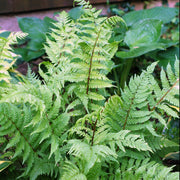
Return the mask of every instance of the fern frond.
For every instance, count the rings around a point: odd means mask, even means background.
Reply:
[[[111,146],[113,141],[114,141],[114,142],[118,147],[120,149],[123,151],[125,151],[125,148],[123,147],[128,147],[136,149],[139,151],[152,151],[148,144],[142,139],[141,139],[139,135],[135,135],[130,133],[131,132],[127,130],[123,130],[117,133],[109,133],[107,137],[107,141],[111,142]]]
[[[121,175],[119,179],[123,179],[121,180],[128,179],[133,180],[138,179],[136,180],[143,179],[167,179],[171,178],[174,179],[178,178],[179,174],[178,172],[174,173],[171,173],[172,169],[164,166],[148,159],[141,160],[129,159],[125,158],[127,159],[122,159],[120,169]]]
[[[179,75],[174,73],[171,66],[168,63],[167,70],[167,74],[162,68],[161,73],[161,77],[162,87],[162,91],[161,89],[157,83],[156,83],[154,78],[151,76],[150,82],[154,88],[153,90],[154,90],[156,98],[156,102],[152,108],[152,110],[155,110],[157,108],[162,109],[157,105],[161,105],[161,103],[166,102],[166,101],[171,104],[177,106],[178,106],[179,102],[178,98],[174,97],[177,96],[179,96],[179,91],[177,85],[178,87],[179,79]],[[176,60],[175,63],[176,67],[179,63],[179,60]]]
[[[76,165],[70,161],[66,161],[64,166],[63,169],[64,171],[62,176],[61,179],[66,180],[87,180],[86,176],[82,173],[80,171],[78,167],[76,166],[78,165]]]
[[[108,18],[107,18],[104,23],[103,25],[113,27],[114,26],[118,26],[118,28],[120,28],[124,30],[124,29],[128,29],[127,28],[125,21],[119,16],[113,16]]]
[[[89,171],[100,159],[104,161],[109,161],[114,160],[115,162],[115,157],[117,157],[116,153],[113,152],[108,146],[102,145],[94,145],[92,146],[84,142],[82,142],[79,140],[70,140],[69,143],[73,145],[71,147],[68,153],[74,156],[79,159],[80,159],[80,162],[84,162],[85,163],[84,172],[85,174],[89,172]]]
[[[11,79],[10,75],[8,71],[12,67],[15,62],[17,58],[17,55],[13,53],[11,46],[13,44],[17,43],[17,39],[22,39],[26,37],[27,35],[26,33],[19,32],[15,33],[10,33],[9,37],[8,38],[0,37],[0,81],[10,82],[8,81]]]
[[[32,155],[32,162],[29,168],[31,168],[34,161],[35,156],[38,156],[36,149],[32,144],[32,138],[29,138],[29,133],[31,130],[31,128],[24,128],[24,125],[32,120],[31,113],[30,113],[28,108],[24,107],[24,111],[21,110],[15,106],[10,104],[7,104],[3,103],[5,104],[0,104],[0,109],[1,115],[0,124],[7,123],[9,124],[8,128],[2,126],[1,128],[0,126],[0,135],[3,136],[7,134],[11,137],[11,139],[7,144],[5,150],[6,150],[12,147],[16,147],[15,150],[13,157],[14,159],[17,155],[18,156],[22,155],[22,151],[23,153],[23,162],[29,162],[29,161]],[[34,140],[38,138],[37,136],[34,136],[35,139]],[[12,113],[8,113],[8,116],[7,113],[9,111]],[[17,120],[18,118],[18,122]]]
[[[180,146],[174,142],[167,139],[163,137],[154,137],[150,138],[147,136],[146,138],[145,136],[145,141],[147,142],[154,152],[155,152],[162,149],[163,150],[166,148],[173,147],[177,148]]]
[[[164,70],[161,71],[161,80],[163,89],[161,91],[161,88],[155,79],[153,78],[152,73],[156,64],[156,62],[150,66],[140,76],[136,76],[130,79],[128,87],[127,84],[122,92],[120,97],[116,95],[111,97],[105,105],[103,112],[103,116],[105,119],[111,130],[114,134],[122,132],[122,130],[129,130],[136,134],[140,134],[140,135],[148,144],[149,150],[156,151],[165,147],[162,140],[161,142],[163,127],[167,127],[167,120],[164,115],[166,114],[173,117],[178,117],[177,113],[174,109],[170,108],[173,102],[177,101],[178,94],[177,90],[174,90],[175,85],[178,83],[179,79],[175,78],[172,69],[167,77]],[[157,126],[154,120],[158,120],[162,127],[161,129],[157,129],[161,126]],[[121,143],[119,146],[120,149],[125,151],[124,147],[122,146],[123,142],[121,138]],[[150,139],[151,135],[154,136],[155,141],[151,143]],[[111,146],[115,149],[115,145],[111,142]],[[172,76],[170,81],[166,78]],[[144,144],[141,142],[140,145]],[[155,96],[155,98],[152,97]],[[138,147],[135,148],[138,149]]]
[[[68,89],[74,89],[62,95],[68,97],[68,96],[75,97],[74,100],[77,101],[77,97],[81,101],[81,105],[80,107],[84,106],[85,112],[92,112],[92,104],[101,104],[97,102],[105,99],[98,89],[104,89],[108,87],[112,87],[112,82],[106,77],[107,73],[112,69],[113,63],[111,60],[117,49],[118,45],[117,43],[110,43],[109,40],[111,38],[112,30],[112,26],[117,25],[120,23],[123,29],[126,26],[124,21],[119,17],[110,18],[106,23],[108,26],[103,25],[106,18],[102,18],[98,17],[98,12],[87,2],[83,0],[81,1],[74,1],[84,9],[83,15],[78,19],[74,21],[69,18],[68,14],[64,12],[60,13],[59,17],[57,18],[56,29],[52,30],[51,36],[54,40],[47,39],[47,45],[45,45],[45,49],[52,63],[51,68],[47,68],[52,71],[44,73],[41,70],[40,73],[45,78],[45,81],[52,84],[54,80],[46,74],[52,74],[50,75],[57,78],[60,82],[56,82],[56,84],[62,84],[59,86],[63,87],[68,82]],[[92,95],[96,89],[96,97]],[[77,105],[74,111],[78,109]],[[94,17],[94,12],[96,14]]]

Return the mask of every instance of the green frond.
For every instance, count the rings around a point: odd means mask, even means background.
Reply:
[[[107,142],[110,141],[108,142],[113,142],[114,140],[114,142],[117,146],[117,147],[123,151],[127,151],[125,149],[125,147],[128,147],[136,149],[139,151],[152,151],[148,144],[142,139],[141,140],[140,135],[131,134],[130,131],[126,130],[122,130],[117,133],[109,133],[107,137]]]
[[[117,152],[119,158],[128,158],[126,157],[130,158],[142,160],[146,158],[149,158],[150,156],[150,155],[149,151],[142,151],[138,152],[140,151],[133,149],[129,149],[127,147],[125,152],[123,151],[121,151]]]
[[[102,95],[92,92],[91,91],[88,95],[89,99],[100,101],[100,100],[104,100],[105,99]]]
[[[82,142],[79,140],[70,140],[69,143],[72,144],[72,145],[68,153],[74,155],[76,157],[88,159],[90,159],[91,153],[92,155],[91,150],[92,152],[90,145],[86,144],[87,143]],[[85,156],[84,152],[84,150],[87,154]],[[81,157],[84,156],[86,157]]]
[[[47,73],[59,80],[62,88],[67,82],[69,90],[67,96],[72,96],[76,95],[74,99],[78,98],[88,113],[93,111],[92,107],[98,105],[104,98],[100,91],[96,91],[96,94],[93,94],[96,89],[104,89],[112,86],[112,82],[106,76],[113,66],[113,62],[111,62],[111,59],[115,53],[118,47],[118,43],[110,43],[109,40],[111,38],[112,30],[112,26],[116,25],[124,27],[126,26],[123,20],[119,17],[110,18],[106,23],[110,23],[108,27],[103,26],[105,19],[98,17],[98,12],[94,9],[93,9],[89,3],[90,2],[82,1],[73,1],[82,7],[84,11],[83,15],[78,19],[74,21],[70,19],[67,13],[63,12],[57,18],[56,29],[52,30],[51,36],[54,40],[47,38],[47,43],[45,46],[46,51],[50,60],[51,60],[53,66],[52,71],[47,72],[44,74],[41,69],[40,74],[46,79],[46,83],[50,83],[54,81]],[[76,108],[81,107],[83,107],[78,105]],[[96,14],[94,17],[94,13]]]
[[[26,34],[21,32],[18,32],[14,33],[10,33],[9,37],[8,38],[0,37],[0,82],[3,81],[8,82],[9,84],[11,77],[8,71],[9,70],[11,69],[17,58],[17,55],[12,52],[12,49],[10,45],[17,43],[17,39],[22,39],[26,37],[28,35]],[[15,73],[19,75],[17,72]]]
[[[69,23],[71,20],[67,12],[65,11],[63,11],[59,14],[61,15],[56,17],[59,22],[60,22],[62,26]],[[58,25],[56,23],[53,24]]]
[[[170,83],[172,86],[177,79],[174,73],[170,64],[168,64],[167,67],[167,75]],[[177,59],[176,61],[178,61]]]
[[[87,180],[86,176],[82,173],[80,171],[78,167],[73,163],[69,161],[66,161],[63,167],[64,172],[63,173],[62,177],[60,178],[63,180]]]
[[[150,82],[152,86],[153,90],[155,93],[156,98],[156,102],[154,102],[152,109],[155,110],[155,108],[159,108],[160,110],[161,103],[167,102],[176,106],[178,106],[178,100],[177,96],[179,96],[178,84],[179,82],[179,75],[177,76],[173,71],[173,67],[170,66],[170,64],[168,64],[166,72],[162,69],[161,72],[161,74],[162,90],[156,81],[153,77],[150,77]],[[177,66],[179,62],[178,61],[180,60],[176,60],[174,66],[176,65]]]
[[[121,180],[127,179],[131,180],[148,179],[169,179],[170,176],[173,179],[178,178],[179,174],[178,172],[174,173],[171,173],[172,169],[164,166],[161,164],[159,164],[154,161],[150,161],[149,159],[139,160],[125,158],[121,160],[120,173],[121,174],[119,179],[123,179]]]
[[[51,125],[54,132],[57,136],[60,136],[65,130],[69,122],[70,118],[70,117],[69,113],[63,113],[59,115],[52,121],[52,125]]]
[[[29,177],[32,180],[38,179],[37,178],[38,176],[43,175],[48,175],[52,177],[57,178],[58,171],[55,167],[54,161],[47,159],[46,155],[44,158],[45,159],[39,159],[41,158],[36,159],[31,171],[30,170]],[[25,175],[27,176],[26,173]]]
[[[27,108],[23,111],[18,108],[14,105],[10,104],[0,104],[1,108],[0,109],[3,119],[0,120],[0,124],[7,123],[11,125],[6,129],[0,127],[0,131],[1,131],[0,135],[2,136],[8,134],[11,138],[11,139],[7,144],[4,150],[4,151],[12,147],[16,147],[15,150],[13,157],[14,158],[17,156],[22,156],[23,158],[23,162],[28,162],[31,155],[34,159],[35,156],[37,156],[35,149],[31,143],[32,138],[29,138],[29,134],[31,130],[30,129],[32,128],[25,128],[24,125],[25,125],[24,122],[28,123],[32,120],[31,118],[31,114],[29,113]],[[5,113],[8,111],[12,112],[7,114],[9,115],[8,116],[6,115],[5,117]],[[37,137],[35,137],[36,139],[37,141]],[[30,168],[33,166],[29,167]],[[30,118],[29,116],[30,114]],[[18,118],[18,122],[17,120]],[[14,136],[13,134],[14,132]]]
[[[91,81],[90,79],[90,88],[94,89],[95,88],[101,88],[112,87],[113,86],[111,82],[112,81],[104,81],[96,79],[97,80],[92,79]]]
[[[35,109],[42,113],[44,112],[45,108],[44,102],[42,100],[35,96],[31,94],[20,91],[18,93],[18,91],[16,92],[12,92],[12,93],[7,95],[7,97],[3,97],[1,100],[1,102],[17,103],[25,101],[24,102],[24,103],[29,102],[37,108]],[[39,116],[40,114],[41,113],[39,113]]]
[[[103,25],[108,26],[110,25],[110,27],[117,26],[119,27],[117,28],[121,28],[123,31],[125,29],[126,31],[127,27],[125,21],[119,16],[113,16],[108,18],[107,18],[104,23]]]
[[[85,143],[78,140],[70,140],[69,143],[72,144],[71,149],[70,147],[69,154],[75,155],[74,156],[76,157],[86,159],[88,163],[88,160],[90,160],[92,156],[101,157],[112,156],[116,157],[117,156],[108,146],[102,145],[98,145],[90,146],[90,145]],[[84,152],[84,150],[87,154],[85,156]],[[84,156],[86,157],[83,157]]]
[[[53,119],[56,118],[59,114],[59,113],[61,106],[61,100],[60,96],[57,96],[55,101],[53,102],[55,103],[49,103],[50,100],[52,100],[52,98],[48,98],[46,104],[48,104],[52,107],[46,107],[49,109],[48,116],[49,119]]]
[[[171,105],[179,106],[176,104],[178,100],[178,92],[175,90],[173,90],[175,86],[178,82],[177,78],[172,78],[176,76],[171,70],[168,76],[163,69],[161,73],[162,90],[158,83],[152,75],[153,71],[155,67],[156,62],[149,67],[139,76],[135,76],[130,79],[129,84],[125,86],[124,90],[121,93],[121,97],[116,95],[111,97],[105,105],[103,112],[103,117],[110,128],[110,132],[114,134],[109,136],[113,139],[113,135],[117,135],[115,139],[119,143],[113,144],[111,141],[111,145],[114,150],[116,146],[123,151],[125,151],[124,145],[129,143],[125,138],[118,141],[116,138],[121,137],[119,134],[124,130],[128,130],[133,131],[136,135],[131,134],[133,140],[135,140],[138,133],[143,140],[140,140],[137,144],[137,146],[140,145],[141,147],[146,146],[145,150],[149,149],[149,151],[156,151],[161,149],[165,146],[161,140],[163,127],[167,128],[167,119],[165,113],[169,116],[178,117],[178,114],[176,110],[171,108]],[[158,127],[156,126],[155,119],[161,124],[162,129],[162,130],[156,131]],[[149,132],[150,132],[154,139],[151,143]],[[170,80],[166,77],[172,76]],[[132,149],[134,147],[128,146]],[[124,140],[127,141],[123,144]],[[139,149],[139,150],[143,151],[143,149]],[[134,141],[133,145],[136,144]],[[138,149],[136,146],[135,149]],[[168,69],[170,68],[168,65]]]

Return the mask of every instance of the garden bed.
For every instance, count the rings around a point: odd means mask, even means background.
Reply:
[[[76,7],[67,12],[63,11],[57,14],[55,19],[47,17],[41,19],[33,17],[22,17],[17,19],[21,32],[12,32],[6,31],[0,32],[0,165],[1,179],[14,179],[18,178],[34,180],[44,179],[55,180],[87,180],[102,179],[106,180],[113,179],[123,180],[130,179],[136,180],[159,179],[177,180],[179,176],[179,80],[179,52],[178,9],[163,6],[137,11],[129,4],[120,8],[115,4],[111,4],[108,8],[108,15],[103,15],[84,0],[75,0]]]

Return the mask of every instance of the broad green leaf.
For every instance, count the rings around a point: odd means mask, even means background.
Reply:
[[[17,18],[20,29],[24,32],[28,33],[28,35],[29,41],[28,39],[26,48],[15,49],[15,51],[16,53],[21,55],[23,60],[28,61],[36,58],[44,54],[43,45],[43,44],[45,41],[45,36],[49,29],[49,23],[50,23],[48,19],[43,20],[33,17],[19,18],[19,17]]]
[[[7,38],[9,37],[7,36],[9,36],[11,32],[9,31],[0,31],[0,37]]]
[[[28,33],[30,38],[33,38],[43,40],[45,39],[45,33],[47,32],[48,28],[47,24],[42,20],[38,18],[33,17],[29,17],[21,18],[19,17],[17,18],[20,29],[24,32]]]
[[[35,51],[43,50],[43,46],[44,40],[42,39],[36,39],[32,38],[34,39],[29,40],[27,46],[26,47],[28,50]]]
[[[163,21],[163,23],[169,23],[177,14],[178,16],[178,10],[177,8],[161,7],[155,7],[155,8],[143,10],[135,11],[130,12],[124,15],[123,18],[129,27],[130,26],[131,26],[137,22],[141,20],[148,19],[157,19]]]
[[[171,47],[167,49],[166,50],[166,51],[163,50],[159,51],[155,51],[147,54],[147,56],[148,56],[156,60],[157,61],[159,61],[158,65],[159,63],[159,65],[164,67],[165,68],[166,68],[168,63],[169,63],[173,66],[175,62],[177,56],[178,59],[179,57],[179,48],[177,47]]]
[[[14,48],[14,52],[17,54],[20,54],[22,58],[21,59],[25,61],[29,61],[37,58],[43,55],[44,54],[44,50],[36,50],[38,51],[31,50],[27,48],[16,48],[15,50]]]
[[[57,21],[53,19],[48,17],[44,17],[43,21],[44,21],[48,28],[52,28],[55,29],[56,27],[53,23],[57,22]]]
[[[152,19],[146,19],[144,20],[139,22],[130,28],[129,32],[128,30],[127,32],[124,40],[127,45],[131,48],[133,47],[144,46],[144,45],[157,42],[159,40],[161,33],[162,22],[160,20]]]
[[[160,50],[164,49],[164,44],[160,43],[150,43],[152,44],[147,44],[147,45],[131,49],[132,50],[126,51],[120,51],[116,53],[116,56],[120,58],[126,59],[127,58],[132,58],[140,56],[151,51],[153,51],[157,49],[162,49]]]
[[[56,27],[52,24],[56,21],[48,17],[46,17],[42,20],[37,18],[33,18],[27,17],[29,18],[17,18],[19,25],[19,26],[23,32],[27,32],[29,38],[27,42],[27,46],[24,48],[16,48],[14,49],[15,53],[19,54],[21,55],[23,60],[28,61],[32,60],[43,55],[44,54],[43,45],[44,41],[45,43],[45,36],[48,31],[50,31],[50,28],[54,28]]]
[[[84,15],[84,9],[81,7],[76,7],[72,9],[68,12],[68,13],[71,18],[75,20],[79,19],[80,18],[83,13]]]

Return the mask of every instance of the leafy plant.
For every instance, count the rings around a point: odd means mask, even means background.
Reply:
[[[136,59],[142,61],[143,59],[159,61],[159,65],[163,65],[165,68],[169,62],[172,61],[172,65],[176,58],[175,55],[179,58],[178,47],[179,40],[174,38],[174,40],[166,38],[163,34],[167,32],[167,23],[169,23],[177,16],[178,10],[177,8],[161,7],[157,7],[155,8],[136,11],[133,11],[126,14],[123,17],[128,27],[129,28],[127,32],[123,34],[124,41],[120,44],[118,52],[115,54],[119,58],[115,58],[115,62],[116,66],[114,68],[114,74],[122,74],[122,78],[117,78],[116,81],[118,86],[122,88],[124,87],[124,84],[128,77],[128,75]],[[115,34],[114,39],[116,42],[119,35],[117,30]],[[119,57],[121,60],[120,62]]]
[[[14,53],[13,52],[12,47],[9,45],[15,44],[17,42],[17,38],[21,39],[25,37],[27,35],[19,32],[18,33],[2,32],[0,35],[0,83],[6,82],[10,82],[11,77],[10,75],[10,71],[15,73],[18,74],[18,72],[14,70],[12,70],[12,67],[16,60],[18,56]]]
[[[107,74],[111,71],[113,64],[112,58],[118,49],[118,42],[114,42],[110,41],[113,34],[114,27],[119,27],[123,31],[127,28],[123,19],[117,16],[108,18],[104,17],[99,17],[100,12],[93,8],[89,3],[84,0],[74,0],[78,5],[82,7],[84,13],[77,19],[72,20],[66,12],[61,12],[55,24],[56,28],[46,38],[45,50],[50,60],[39,64],[39,70],[40,78],[33,74],[29,68],[27,76],[22,77],[21,82],[16,84],[10,83],[5,86],[0,86],[0,136],[2,140],[0,146],[2,153],[3,159],[8,159],[14,163],[3,171],[14,170],[19,178],[32,180],[40,178],[69,180],[76,179],[152,179],[178,179],[179,173],[177,172],[171,173],[172,167],[167,168],[162,164],[160,151],[165,147],[168,152],[173,147],[177,152],[178,144],[170,140],[163,135],[163,130],[167,125],[168,117],[178,117],[178,112],[170,106],[178,106],[179,93],[177,87],[179,80],[179,62],[177,59],[173,68],[169,64],[166,72],[162,69],[160,77],[160,86],[153,75],[154,69],[157,63],[154,63],[140,74],[131,78],[129,83],[122,91],[121,96],[115,95],[108,98],[107,88],[113,87],[113,82],[107,78]],[[2,178],[9,178],[4,175],[10,173],[4,173]]]
[[[23,61],[31,61],[45,54],[45,52],[43,48],[43,44],[45,43],[46,35],[47,34],[50,32],[50,28],[54,27],[53,24],[56,21],[48,17],[46,17],[42,20],[38,18],[32,17],[26,17],[22,18],[18,17],[17,20],[20,28],[23,32],[28,34],[29,35],[25,38],[27,39],[19,40],[18,41],[18,46],[17,44],[13,51],[17,54],[21,55],[21,57],[19,59]]]

